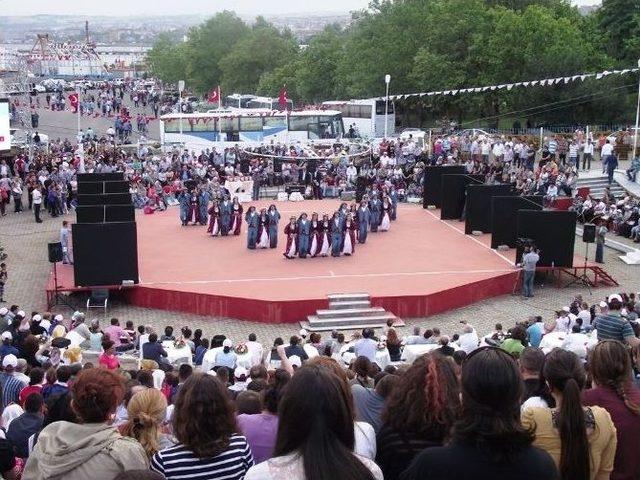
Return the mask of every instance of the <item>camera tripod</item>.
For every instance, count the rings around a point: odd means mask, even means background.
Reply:
[[[58,283],[57,270],[57,265],[54,261],[53,265],[54,281],[54,292],[53,296],[49,299],[48,304],[48,311],[53,307],[61,304],[69,308],[73,311],[77,310],[73,304],[72,304],[68,296],[60,292],[60,287]]]
[[[584,286],[588,289],[590,296],[592,292],[591,287],[591,282],[587,274],[587,265],[588,261],[589,247],[590,243],[586,243],[586,248],[584,262],[583,271],[582,275],[578,276],[566,285],[566,287],[582,284]]]

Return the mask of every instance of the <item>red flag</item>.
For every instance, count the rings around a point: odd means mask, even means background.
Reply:
[[[289,99],[288,100],[286,85],[280,90],[279,97],[279,106],[284,109],[286,109]]]
[[[211,103],[220,102],[220,86],[219,86],[208,93],[208,101]]]

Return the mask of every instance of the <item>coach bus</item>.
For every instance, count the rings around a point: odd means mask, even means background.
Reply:
[[[262,108],[272,110],[285,110],[280,107],[279,100],[278,98],[266,97],[255,97],[247,103],[247,108]],[[291,99],[287,99],[287,110],[293,110],[293,103]]]
[[[355,126],[356,134],[363,138],[369,139],[385,137],[385,100],[376,98],[345,101],[326,101],[322,103],[323,107],[341,112],[347,134],[351,126]],[[387,122],[387,136],[391,136],[395,130],[395,111],[393,102],[389,100],[386,114]]]
[[[199,150],[215,147],[229,147],[237,144],[254,145],[270,142],[290,143],[322,139],[338,139],[344,137],[344,129],[341,112],[333,110],[309,110],[290,112],[284,112],[262,109],[221,109],[200,113],[186,114],[174,113],[160,116],[160,138],[162,144],[182,144],[188,149]]]

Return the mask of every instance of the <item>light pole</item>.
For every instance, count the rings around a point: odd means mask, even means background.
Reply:
[[[640,119],[640,74],[639,72],[638,88],[638,92],[637,107],[635,125],[633,145],[633,149],[632,160],[636,157],[636,152],[638,135],[638,131]],[[640,58],[638,61],[638,67],[640,67]]]
[[[386,74],[385,77],[386,90],[385,103],[385,116],[384,131],[384,135],[385,139],[387,138],[388,130],[388,112],[389,90],[389,86],[391,78],[390,74]]]

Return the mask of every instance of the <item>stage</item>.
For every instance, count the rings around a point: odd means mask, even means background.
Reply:
[[[390,232],[369,233],[366,245],[357,244],[354,257],[285,259],[283,255],[285,240],[281,232],[277,249],[253,250],[246,249],[246,224],[240,237],[210,237],[203,226],[180,226],[177,207],[151,215],[137,214],[140,285],[123,288],[124,295],[131,304],[144,307],[273,323],[301,321],[317,310],[328,306],[327,294],[369,292],[372,305],[383,307],[401,318],[422,317],[456,308],[494,296],[512,293],[519,271],[513,267],[515,250],[504,254],[490,249],[490,234],[479,237],[464,235],[464,224],[456,221],[440,221],[438,210],[425,210],[419,205],[400,204],[398,208],[398,220],[392,223]],[[291,216],[305,211],[331,214],[341,203],[337,200],[276,203],[281,213],[280,232]],[[58,264],[58,277],[61,291],[70,292],[89,289],[73,287],[73,267]],[[253,202],[259,209],[273,202]],[[54,290],[52,278],[48,290]]]

